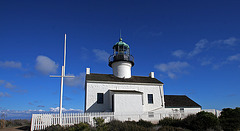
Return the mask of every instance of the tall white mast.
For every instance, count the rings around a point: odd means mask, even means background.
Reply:
[[[63,63],[61,76],[49,76],[52,77],[61,77],[61,82],[60,97],[60,105],[59,110],[60,122],[59,120],[60,123],[58,124],[62,125],[63,124],[62,121],[62,106],[63,92],[64,77],[75,77],[73,76],[65,76],[65,68],[66,64],[65,66],[66,62],[66,35],[65,33],[64,48],[64,59]]]
[[[64,63],[63,64],[65,70],[66,57],[66,34],[65,34],[64,47]]]

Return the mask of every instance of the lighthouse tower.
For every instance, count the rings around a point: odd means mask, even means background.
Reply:
[[[117,42],[113,47],[113,56],[112,54],[109,58],[109,66],[112,67],[113,71],[113,75],[119,78],[131,78],[131,67],[134,66],[134,58],[131,54],[130,56],[130,50],[129,45],[122,41],[122,37],[121,39],[120,37],[119,42]]]

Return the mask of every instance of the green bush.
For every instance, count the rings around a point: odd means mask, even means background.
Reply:
[[[45,131],[64,131],[65,130],[64,127],[63,127],[58,124],[57,125],[53,125],[46,128]]]
[[[128,122],[130,121],[126,122],[122,122],[117,120],[114,120],[112,121],[108,123],[107,122],[108,130],[109,131],[147,131],[151,129],[149,129],[138,125],[133,122]]]
[[[151,122],[142,120],[141,118],[137,123],[137,125],[144,127],[149,128],[154,126]]]
[[[220,124],[223,130],[226,131],[233,131],[240,130],[240,108],[238,107],[234,109],[226,108],[222,110],[221,115],[219,118]]]
[[[66,130],[71,131],[90,131],[90,125],[86,123],[81,123],[77,124],[74,124],[74,125],[67,128],[66,129]]]
[[[194,129],[197,127],[191,127],[194,125],[192,125],[194,121],[196,121],[197,118],[195,117],[197,117],[196,114],[193,114],[189,115],[185,118],[182,120],[182,124],[181,127],[189,129]]]
[[[136,124],[137,126],[137,122],[135,121],[126,121],[123,123],[132,124]]]
[[[104,125],[104,119],[100,117],[94,118],[96,117],[93,118],[95,123],[96,123],[96,129],[99,131],[103,131],[107,130],[107,127],[105,123]]]
[[[177,127],[181,126],[181,122],[182,123],[180,119],[176,119],[167,117],[165,118],[161,120],[160,119],[158,124],[162,126],[172,126]]]
[[[189,131],[186,129],[184,129],[180,127],[166,126],[164,126],[160,128],[159,127],[158,131]]]
[[[214,114],[207,112],[202,111],[200,112],[195,115],[191,115],[184,119],[183,119],[182,123],[182,127],[187,128],[191,130],[208,130],[206,129],[220,130],[219,127],[219,121],[217,117]]]

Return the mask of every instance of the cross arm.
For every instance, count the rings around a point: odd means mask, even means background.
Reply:
[[[72,78],[76,76],[60,76],[50,75],[50,77],[65,77]]]

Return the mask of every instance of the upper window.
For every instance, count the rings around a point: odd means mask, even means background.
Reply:
[[[149,104],[153,104],[153,94],[148,94],[148,102]]]
[[[97,104],[103,104],[103,93],[97,93]]]

